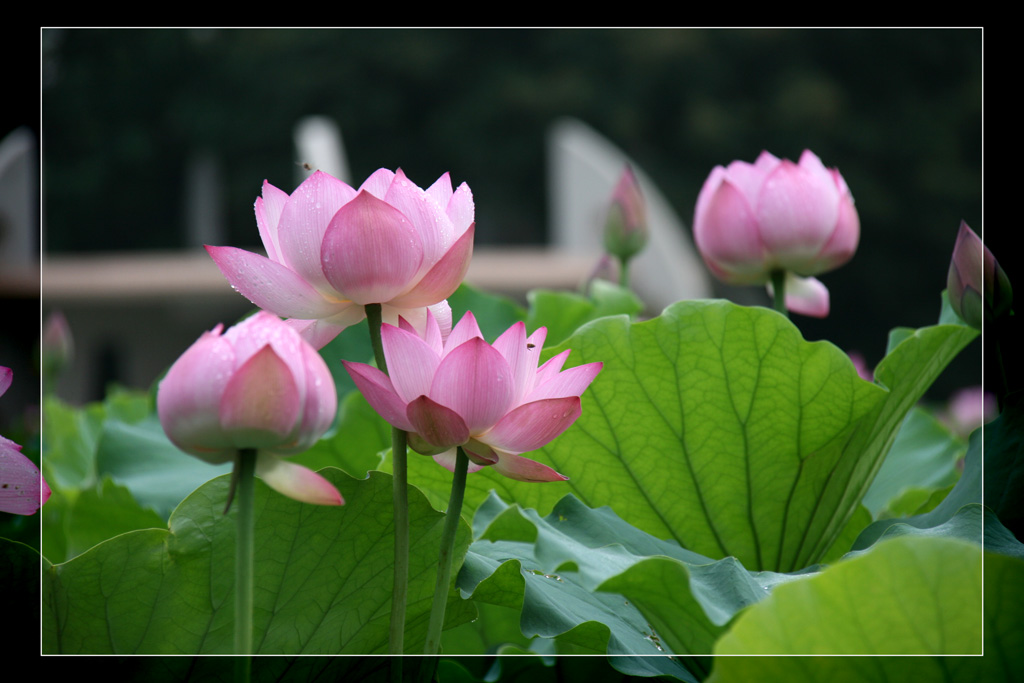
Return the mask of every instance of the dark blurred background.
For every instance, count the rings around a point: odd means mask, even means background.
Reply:
[[[832,315],[824,320],[795,317],[807,339],[829,339],[845,350],[859,350],[872,366],[882,357],[889,328],[934,324],[959,221],[982,231],[982,31],[957,29],[819,30],[121,30],[44,29],[41,36],[44,250],[53,253],[186,248],[185,170],[197,155],[217,159],[223,181],[226,245],[259,245],[252,208],[263,179],[291,192],[297,170],[292,128],[303,115],[327,115],[339,122],[355,184],[379,167],[402,167],[413,180],[427,185],[444,171],[472,186],[477,208],[478,245],[541,244],[548,237],[545,132],[558,117],[573,116],[587,123],[629,154],[656,182],[689,228],[697,195],[712,166],[740,159],[752,162],[763,149],[795,161],[806,147],[840,170],[855,196],[863,230],[859,250],[850,264],[820,277],[832,293]],[[980,344],[974,342],[937,383],[931,397],[943,400],[955,387],[979,383]]]

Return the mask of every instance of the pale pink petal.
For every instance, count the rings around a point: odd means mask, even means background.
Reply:
[[[423,336],[424,340],[435,352],[440,357],[443,352],[444,339],[442,330],[437,318],[429,307],[426,314],[425,330]],[[446,301],[442,303],[447,312],[448,326],[448,330],[450,333],[451,323],[451,310]]]
[[[332,219],[339,209],[355,197],[355,190],[343,182],[321,171],[316,171],[294,191],[282,212],[278,227],[278,240],[283,261],[309,284],[320,291],[326,292],[332,289],[324,274],[321,262],[321,251],[325,234]]]
[[[453,194],[450,177],[450,173],[446,172],[433,183],[430,187],[426,189],[426,192],[441,208],[446,209]]]
[[[527,396],[526,401],[530,402],[550,398],[561,398],[573,396],[581,396],[604,366],[602,362],[595,362],[571,368],[560,373],[535,386],[534,390]]]
[[[219,421],[219,405],[226,385],[235,368],[235,353],[230,343],[221,337],[222,326],[218,325],[213,331],[204,333],[170,368],[161,382],[157,397],[158,414],[164,431],[177,447],[210,462],[223,462],[232,457],[233,449],[229,440],[225,437]]]
[[[21,447],[0,435],[0,511],[22,515],[33,515],[49,495],[49,488],[42,489],[43,483],[39,470],[33,462],[19,451]]]
[[[446,211],[454,227],[456,236],[461,236],[471,225],[475,224],[475,208],[472,193],[467,183],[462,183],[451,197],[447,204]]]
[[[828,316],[830,305],[829,293],[825,285],[815,278],[801,278],[787,272],[785,283],[785,306],[790,311],[812,317],[823,318]],[[774,296],[770,282],[767,287],[769,296]]]
[[[457,449],[453,448],[445,452],[432,456],[436,462],[452,472],[455,471],[457,456]],[[467,471],[467,473],[473,473],[481,470],[486,466],[469,461]]]
[[[342,360],[343,365],[366,400],[386,422],[404,431],[415,431],[407,416],[405,402],[401,400],[395,392],[390,378],[378,369],[366,364]]]
[[[409,307],[427,306],[445,299],[453,294],[459,287],[468,269],[474,246],[474,225],[470,227],[449,249],[407,292],[394,298],[391,303],[396,306]]]
[[[328,318],[316,320],[289,319],[284,322],[298,333],[308,343],[315,349],[322,349],[342,332],[346,328],[353,324],[360,322],[365,316],[365,308],[357,305],[352,305],[339,313]]]
[[[301,414],[302,420],[299,430],[300,440],[295,444],[294,452],[302,452],[314,444],[332,425],[337,413],[337,395],[332,374],[322,356],[310,344],[302,344],[300,348],[305,375],[305,385],[307,389]]]
[[[809,149],[804,149],[798,162],[799,166],[813,176],[820,182],[825,183],[832,181],[833,172],[826,168],[818,156]]]
[[[726,174],[730,182],[746,197],[751,201],[758,196],[768,174],[780,164],[782,161],[767,151],[762,151],[755,163],[751,164],[738,160],[730,163]]]
[[[304,467],[281,459],[270,454],[260,452],[256,465],[256,473],[269,487],[286,496],[304,503],[336,506],[344,504],[343,498],[334,486],[320,475]]]
[[[818,254],[815,260],[814,273],[808,272],[797,272],[801,275],[809,275],[830,270],[842,265],[851,259],[857,248],[859,242],[860,230],[859,216],[854,206],[853,200],[848,191],[841,193],[839,201],[839,218],[831,237]],[[845,187],[845,183],[837,171],[831,170],[835,180],[840,188]]]
[[[236,370],[269,343],[277,356],[289,369],[300,393],[305,393],[305,372],[300,351],[303,343],[297,332],[285,324],[274,314],[264,310],[258,311],[227,330],[222,337],[233,346],[236,357]]]
[[[401,327],[401,320],[405,321],[407,328],[422,338],[426,340],[428,335],[436,334],[428,328],[428,312],[432,312],[435,320],[434,324],[437,328],[436,333],[440,335],[442,340],[451,329],[451,311],[446,301],[431,307],[403,308],[386,304],[382,306],[382,322],[396,326]],[[439,344],[436,346],[430,342],[440,356],[443,347]]]
[[[519,453],[535,450],[545,445],[568,429],[581,414],[581,401],[577,395],[564,398],[545,399],[525,404],[513,410],[503,417],[486,435],[478,438],[498,450]]]
[[[512,374],[515,389],[511,403],[514,406],[520,404],[527,393],[531,389],[536,372],[536,366],[539,348],[528,348],[524,322],[520,321],[513,325],[496,339],[493,346],[507,361]]]
[[[549,381],[560,372],[570,354],[571,350],[567,349],[553,357],[546,362],[538,369],[535,381],[535,387],[540,386]]]
[[[428,194],[407,178],[400,168],[384,200],[408,218],[418,234],[423,256],[421,267],[414,280],[418,281],[432,265],[436,263],[454,242],[456,237],[451,221],[444,211],[444,205],[440,205]],[[444,298],[449,294],[444,294],[436,299],[418,305],[426,305]]]
[[[766,276],[763,247],[754,210],[742,192],[727,179],[721,178],[703,204],[699,202],[694,224],[694,238],[706,263],[728,282],[739,284],[762,281]],[[703,195],[714,177],[714,171],[701,194]]]
[[[390,377],[395,391],[404,402],[408,403],[420,396],[424,396],[429,393],[434,374],[440,362],[439,354],[414,332],[401,329],[384,323],[381,330],[382,343]]]
[[[419,336],[414,326],[403,316],[399,316],[399,323],[397,326],[399,329],[404,330],[413,334]]]
[[[547,327],[540,327],[526,339],[526,358],[525,365],[527,369],[525,381],[521,387],[517,387],[517,394],[513,405],[518,405],[525,402],[527,396],[531,394],[536,386],[538,379],[544,377],[537,371],[547,332]]]
[[[455,348],[472,339],[483,339],[482,333],[471,311],[467,311],[461,320],[457,323],[448,336],[445,342],[444,355],[451,353]]]
[[[441,336],[442,342],[446,343],[452,331],[453,320],[453,316],[451,308],[447,300],[426,307],[436,322]]]
[[[255,202],[255,213],[259,232],[265,249],[270,259],[287,266],[287,262],[283,260],[280,249],[278,235],[278,226],[283,209],[289,198],[288,194],[264,180],[262,191],[262,197],[258,197]]]
[[[290,367],[274,351],[268,343],[236,370],[225,388],[219,409],[221,424],[237,448],[271,448],[292,437],[296,432],[300,415],[300,390],[297,386]]]
[[[350,306],[352,302],[342,301],[330,301],[292,270],[265,257],[233,247],[205,246],[208,252],[218,267],[234,288],[257,306],[283,317],[304,319],[325,318],[337,314]]]
[[[423,395],[410,402],[407,408],[407,413],[416,433],[434,447],[448,448],[464,444],[469,438],[469,430],[464,420],[454,411],[433,401],[428,397]]]
[[[514,391],[513,380],[508,364],[502,355],[481,338],[473,338],[454,349],[442,360],[436,371],[429,395],[433,400],[454,410],[464,419],[472,434],[476,434],[493,426],[509,408]]]
[[[830,236],[839,216],[838,191],[830,175],[818,161],[816,166],[812,163],[809,168],[784,159],[781,164],[769,174],[757,200],[757,214],[760,219],[760,236],[767,251],[780,259],[775,265],[799,271],[807,269],[809,263],[813,263],[819,252]]]
[[[376,171],[368,177],[360,187],[360,191],[365,190],[377,198],[383,200],[386,196],[389,189],[395,178],[396,174],[388,169],[382,168]]]
[[[421,238],[414,226],[401,212],[367,192],[361,191],[359,195],[339,210],[332,219],[323,240],[321,258],[323,273],[334,288],[347,298],[361,305],[387,302],[405,290],[418,272],[423,259],[423,247]]]
[[[538,362],[540,352],[546,340],[547,331],[547,327],[538,327],[527,339],[527,343],[533,345],[533,347],[537,349],[538,357]]]
[[[565,481],[569,478],[547,466],[517,455],[502,453],[498,462],[492,466],[496,471],[509,478],[520,481],[529,482],[540,482]]]
[[[720,165],[714,167],[708,177],[705,181],[698,195],[695,206],[695,211],[693,225],[694,239],[699,242],[697,237],[698,232],[702,232],[708,229],[707,222],[704,217],[713,197],[726,177],[727,170]],[[698,231],[698,226],[701,226],[700,231]]]

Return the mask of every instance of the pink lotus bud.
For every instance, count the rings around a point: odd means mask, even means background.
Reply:
[[[947,277],[947,293],[952,309],[969,325],[981,330],[982,320],[990,321],[1009,312],[1012,305],[1012,289],[1008,277],[994,257],[978,236],[963,220],[960,225]]]
[[[581,414],[580,396],[604,365],[592,363],[561,371],[569,353],[568,349],[537,368],[547,328],[540,328],[527,338],[524,322],[514,324],[491,345],[485,341],[471,312],[467,313],[445,341],[433,316],[428,316],[426,333],[422,338],[404,319],[399,327],[382,326],[382,342],[390,376],[367,364],[342,361],[365,398],[387,422],[410,433],[409,445],[420,454],[432,455],[438,463],[454,471],[458,445],[466,451],[471,473],[490,465],[506,477],[523,481],[562,481],[567,477],[519,454],[540,448],[565,431]]]
[[[44,376],[52,378],[57,376],[72,359],[74,346],[69,326],[65,317],[61,312],[55,311],[48,316],[43,326],[40,348],[41,363]]]
[[[630,166],[626,165],[614,190],[605,225],[604,241],[607,252],[623,260],[629,260],[644,247],[648,240],[648,230],[646,218],[646,205],[637,180]]]
[[[985,390],[980,386],[961,388],[950,397],[946,412],[941,416],[943,420],[952,431],[966,438],[975,430],[995,418],[998,414],[998,404],[994,394]]]
[[[474,231],[474,206],[470,188],[464,183],[454,192],[447,173],[425,191],[408,180],[403,172],[380,169],[368,178],[358,191],[324,172],[316,171],[290,195],[264,181],[263,194],[255,203],[256,219],[267,257],[232,247],[205,247],[231,285],[259,307],[285,317],[315,348],[322,348],[344,328],[363,319],[365,304],[381,304],[383,320],[396,324],[400,315],[423,332],[428,307],[440,321],[451,314],[446,299],[459,287],[472,255]]]
[[[233,460],[239,449],[256,449],[258,453],[256,471],[269,486],[290,497],[309,503],[341,505],[341,496],[333,486],[315,472],[277,458],[305,451],[331,426],[338,406],[334,381],[323,359],[296,331],[269,312],[261,311],[222,333],[223,325],[203,334],[172,366],[158,387],[157,408],[164,431],[179,449],[215,465]]]
[[[21,446],[0,435],[0,511],[22,515],[32,515],[49,499],[51,492],[36,465],[21,452]],[[13,373],[10,368],[0,366],[0,395],[4,394],[11,384],[13,377]]]
[[[837,169],[829,169],[809,150],[804,150],[798,164],[777,158],[765,150],[753,164],[735,160],[726,168],[719,166],[712,170],[698,197],[694,221],[694,238],[706,264],[719,279],[730,284],[759,284],[769,282],[773,271],[783,270],[804,278],[834,269],[849,260],[856,250],[860,233],[859,219],[848,187]],[[808,296],[817,298],[803,307],[822,317],[828,313],[827,293],[822,313],[821,291],[825,287],[819,283],[806,289]],[[787,308],[799,311],[798,297],[787,296]]]

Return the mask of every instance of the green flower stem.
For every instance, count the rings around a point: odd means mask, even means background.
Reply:
[[[389,642],[389,654],[400,654],[404,653],[404,638],[409,562],[409,533],[407,479],[407,436],[405,432],[396,428],[392,428],[394,533],[394,575]],[[388,373],[381,337],[382,313],[380,304],[370,304],[365,306],[371,340],[378,368],[383,372]],[[394,658],[392,662],[392,680],[399,683],[402,677],[401,658]]]
[[[774,296],[774,309],[788,318],[789,315],[785,305],[785,276],[786,274],[784,270],[774,270],[771,274],[771,278]]]
[[[390,654],[402,654],[404,650],[404,637],[409,565],[409,528],[407,482],[407,434],[402,430],[392,427],[393,478],[393,499],[395,532],[394,549],[394,579],[392,595],[392,606],[390,644]]]
[[[437,576],[424,653],[428,655],[434,655],[438,653],[446,605],[451,574],[455,539],[463,503],[468,467],[468,458],[462,447],[458,447],[456,463],[451,492],[442,534]]]
[[[237,476],[237,519],[235,577],[235,616],[234,649],[236,655],[244,655],[245,661],[252,654],[253,628],[252,620],[253,608],[254,520],[253,512],[254,484],[254,477],[257,455],[256,449],[240,449],[237,454],[235,464]],[[248,680],[249,665],[245,665],[245,676],[243,680]],[[240,662],[236,671],[242,671]]]
[[[620,272],[619,283],[621,287],[628,289],[629,287],[629,258],[619,257],[618,258],[620,265]]]

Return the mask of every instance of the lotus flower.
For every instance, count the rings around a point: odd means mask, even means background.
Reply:
[[[698,197],[694,221],[694,238],[704,260],[716,277],[729,284],[759,284],[769,282],[774,271],[786,271],[786,305],[789,310],[811,316],[826,317],[829,310],[828,290],[817,279],[806,277],[834,269],[849,260],[856,250],[860,233],[859,219],[849,189],[837,169],[827,169],[815,154],[805,149],[798,164],[762,152],[754,164],[734,160],[727,168],[714,167]]]
[[[427,190],[420,189],[400,171],[381,169],[370,176],[358,190],[318,170],[289,195],[264,181],[263,194],[255,203],[256,219],[267,257],[232,247],[205,247],[231,285],[259,307],[285,317],[315,348],[322,348],[343,329],[365,318],[364,305],[381,303],[383,321],[397,324],[400,315],[423,333],[428,306],[447,333],[452,317],[446,299],[456,290],[466,272],[473,249],[474,207],[470,188],[464,183],[453,192],[448,174],[443,175]]]
[[[991,252],[972,229],[962,220],[958,233],[947,277],[947,292],[952,309],[969,325],[981,329],[983,321],[991,321],[1008,313],[1012,307],[1012,288],[1007,275]]]
[[[305,451],[331,426],[336,412],[337,397],[333,379],[323,359],[294,329],[268,312],[261,311],[222,333],[222,324],[203,334],[170,368],[160,385],[157,398],[158,415],[168,438],[180,449],[213,465],[232,461],[240,449],[257,449],[256,473],[270,486],[286,496],[309,503],[339,505],[343,502],[336,489],[320,475],[278,457]]]
[[[630,166],[626,165],[614,190],[605,223],[604,241],[606,252],[616,256],[625,262],[637,254],[648,242],[648,229],[646,217],[646,205],[638,182]]]
[[[66,317],[58,310],[49,315],[44,323],[40,346],[41,365],[44,377],[51,380],[55,379],[72,360],[74,353],[74,343]]]
[[[35,464],[21,452],[21,446],[0,435],[0,511],[22,515],[32,515],[50,498],[51,491]],[[0,366],[0,395],[4,394],[11,384],[14,375],[10,368]]]
[[[445,341],[433,316],[428,314],[425,336],[421,338],[410,324],[402,320],[399,327],[382,325],[382,343],[390,376],[367,364],[343,361],[345,367],[369,403],[390,424],[409,433],[409,446],[421,454],[432,455],[437,462],[454,472],[457,449],[460,445],[468,455],[470,473],[491,466],[506,477],[522,481],[562,481],[567,477],[519,454],[540,448],[565,431],[581,415],[581,395],[602,368],[602,363],[592,363],[561,371],[570,351],[566,350],[537,368],[547,328],[540,328],[527,338],[524,322],[514,324],[491,345],[485,341],[472,313],[467,312]]]

